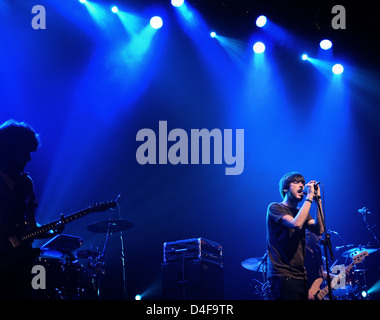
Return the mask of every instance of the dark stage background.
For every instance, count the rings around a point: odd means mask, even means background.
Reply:
[[[96,202],[112,200],[120,193],[123,218],[133,222],[135,227],[125,232],[128,273],[128,299],[142,293],[145,299],[161,299],[161,279],[162,247],[164,242],[197,237],[201,237],[223,244],[225,299],[256,299],[251,280],[261,276],[242,268],[241,262],[247,258],[263,256],[266,250],[265,216],[268,203],[281,200],[278,188],[279,178],[288,171],[301,171],[307,180],[315,179],[323,183],[327,227],[337,232],[346,241],[355,245],[376,245],[357,211],[365,205],[374,214],[368,217],[372,225],[379,221],[380,133],[378,38],[379,30],[373,1],[361,1],[355,5],[342,2],[347,12],[347,30],[331,29],[331,9],[336,3],[329,1],[213,1],[188,1],[195,23],[185,20],[168,1],[100,1],[92,14],[78,0],[0,0],[0,89],[1,123],[10,118],[29,123],[40,133],[42,145],[26,169],[33,177],[39,204],[37,219],[41,224],[58,218],[60,213],[69,214]],[[167,120],[168,130],[182,128],[190,135],[190,129],[244,129],[244,172],[240,175],[225,175],[226,164],[192,165],[141,165],[136,161],[137,131],[148,127],[158,134],[159,120]],[[122,299],[121,248],[119,234],[113,234],[107,247],[103,298]],[[118,217],[118,210],[91,214],[66,226],[64,233],[84,238],[82,249],[102,247],[106,235],[88,232],[86,226],[95,221]],[[346,69],[341,76],[335,76],[321,64],[300,60],[303,52],[324,61],[342,63]],[[369,287],[374,287],[379,280],[379,251],[366,259]],[[31,9],[36,3],[46,8],[46,30],[33,30]],[[138,40],[150,17],[160,14],[165,24],[147,40]],[[266,33],[255,26],[254,19],[262,13],[267,15],[274,27]],[[126,26],[108,9],[112,3],[131,15]],[[259,58],[251,51],[255,39],[265,40],[268,48]],[[319,52],[319,40],[330,37],[333,41],[333,53]],[[211,29],[226,37],[223,43],[209,37]],[[334,247],[345,244],[334,232],[331,239]],[[373,230],[379,235],[379,224]],[[374,288],[372,297],[379,298]]]

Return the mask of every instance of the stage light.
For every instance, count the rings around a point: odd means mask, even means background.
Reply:
[[[88,0],[79,0],[80,3],[85,4],[87,1]]]
[[[111,9],[112,12],[116,14],[117,12],[118,14],[118,7],[117,6],[113,6]]]
[[[260,42],[256,42],[253,46],[253,50],[256,54],[260,54],[264,52],[265,51],[265,47],[264,43]]]
[[[367,291],[365,290],[364,289],[361,293],[361,297],[364,299],[366,299],[368,295]]]
[[[304,59],[304,61],[308,59],[308,55],[306,54],[302,54],[302,56],[301,57],[303,61]]]
[[[332,67],[332,71],[335,75],[339,75],[343,73],[344,69],[344,67],[340,64],[336,64]]]
[[[171,2],[172,6],[177,7],[179,7],[183,5],[184,4],[184,0],[171,0]]]
[[[162,18],[158,16],[155,16],[150,19],[150,23],[151,27],[155,29],[159,29],[163,26],[163,22]]]
[[[211,38],[215,38],[216,37],[216,33],[215,32],[211,32],[210,35]]]
[[[142,296],[138,294],[135,296],[135,300],[141,300],[142,298]]]
[[[257,27],[261,27],[260,28],[265,26],[267,22],[267,20],[266,16],[262,15],[260,16],[256,19],[256,23]]]
[[[324,50],[329,50],[332,46],[332,42],[330,40],[326,39],[325,39],[321,41],[320,44],[320,48]]]

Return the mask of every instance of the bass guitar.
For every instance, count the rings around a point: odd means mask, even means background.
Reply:
[[[345,273],[342,272],[335,276],[331,281],[331,288],[334,289],[334,288],[341,280],[345,274],[349,274],[353,266],[359,263],[361,263],[364,258],[370,254],[366,251],[363,251],[357,255],[352,258],[352,262],[349,266],[345,268]],[[323,281],[323,279],[321,278],[317,278],[313,283],[310,289],[309,290],[309,296],[313,296],[315,300],[322,300],[328,293],[328,286],[327,286],[322,289],[320,287]]]

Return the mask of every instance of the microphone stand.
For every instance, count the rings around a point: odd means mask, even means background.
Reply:
[[[377,244],[377,247],[380,248],[380,242],[372,228],[375,226],[371,226],[367,220],[368,210],[365,208],[362,209],[358,210],[358,212],[362,214],[362,216],[363,221],[366,225],[366,227],[370,232],[375,240]],[[360,211],[363,210],[364,210],[363,213]]]
[[[328,256],[328,251],[330,254],[330,256],[333,261],[334,257],[331,244],[330,235],[326,227],[325,218],[322,210],[322,206],[320,202],[321,197],[319,196],[313,196],[316,200],[320,214],[321,221],[323,226],[324,230],[325,239],[321,242],[324,246],[325,255],[326,259],[326,266],[327,280],[329,299],[331,302],[332,298],[332,292],[330,275],[329,271]]]

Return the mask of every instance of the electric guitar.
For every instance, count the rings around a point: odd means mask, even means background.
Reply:
[[[369,255],[368,251],[364,251],[359,254],[355,256],[352,258],[352,262],[349,266],[345,268],[345,273],[341,272],[331,280],[331,287],[333,290],[336,285],[337,285],[344,275],[349,273],[354,265],[360,263],[365,257]],[[320,289],[320,285],[322,284],[323,280],[322,278],[317,278],[313,283],[310,289],[309,290],[309,296],[313,296],[315,300],[322,300],[328,293],[328,286],[327,286],[322,289]]]
[[[59,230],[63,225],[78,219],[84,216],[94,212],[104,211],[111,208],[115,208],[119,199],[119,195],[116,200],[107,202],[97,203],[93,204],[88,207],[84,209],[69,215],[65,217],[63,215],[57,220],[47,224],[43,225],[32,230],[28,232],[20,232],[12,233],[11,236],[4,237],[0,241],[0,267],[5,267],[3,266],[9,265],[12,260],[15,261],[10,256],[14,254],[17,256],[17,252],[20,252],[22,255],[26,253],[24,244],[30,243],[34,239],[42,235],[51,230]]]

